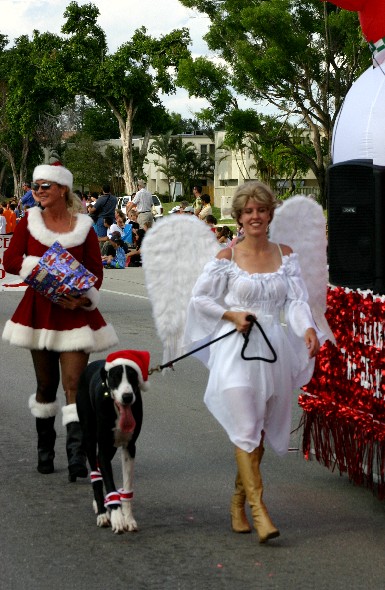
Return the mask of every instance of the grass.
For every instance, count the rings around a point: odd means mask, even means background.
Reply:
[[[235,229],[236,225],[233,219],[229,219],[221,221],[221,211],[219,207],[212,207],[214,217],[217,219],[217,225],[221,226],[223,224],[227,225],[234,229]],[[174,202],[170,203],[166,202],[163,202],[163,213],[164,215],[168,215],[169,211],[174,207],[178,205],[178,202]]]

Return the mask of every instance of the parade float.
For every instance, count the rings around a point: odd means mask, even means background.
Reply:
[[[347,474],[353,483],[369,487],[381,499],[385,499],[385,298],[383,288],[379,293],[369,289],[349,288],[342,281],[340,286],[328,285],[326,318],[336,338],[336,346],[327,341],[320,352],[312,380],[303,390],[299,403],[303,410],[303,451],[306,458],[315,455],[316,459],[330,469]],[[347,95],[338,116],[333,135],[332,155],[333,165],[354,162],[370,162],[373,167],[383,170],[385,166],[385,3],[377,0],[332,0],[338,7],[358,12],[362,31],[372,53],[373,64],[355,81]],[[382,258],[377,265],[382,273],[385,265],[384,259],[385,227],[382,225],[378,241],[382,244]],[[383,214],[385,207],[385,194],[382,188],[376,206],[376,217]]]

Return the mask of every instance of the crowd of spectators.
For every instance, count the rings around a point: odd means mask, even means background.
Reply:
[[[110,186],[105,184],[100,193],[94,192],[83,193],[78,190],[74,191],[81,201],[84,212],[93,218],[95,231],[97,234],[103,263],[106,268],[122,268],[136,266],[141,266],[141,257],[140,253],[141,245],[147,231],[151,228],[154,221],[146,199],[151,193],[146,190],[144,181],[138,181],[137,192],[133,193],[131,201],[128,205],[125,212],[117,208],[117,198],[111,194]],[[202,187],[198,185],[193,188],[194,201],[192,205],[185,199],[170,210],[168,214],[185,214],[193,216],[208,225],[215,234],[221,246],[226,247],[239,237],[239,231],[235,239],[230,228],[226,226],[218,226],[212,210],[210,196],[202,192]],[[30,183],[26,181],[22,184],[24,193],[20,200],[14,199],[0,203],[0,234],[13,234],[16,224],[25,214],[29,208],[39,205]]]

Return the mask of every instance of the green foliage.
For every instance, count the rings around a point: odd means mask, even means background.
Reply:
[[[94,106],[87,106],[84,111],[82,117],[81,128],[82,132],[92,137],[95,141],[115,138],[119,138],[119,128],[118,123],[111,110],[106,107]]]
[[[13,177],[15,195],[20,196],[21,180],[27,177],[27,173],[41,157],[40,146],[52,143],[56,135],[56,120],[59,112],[68,100],[68,94],[63,86],[62,67],[60,56],[60,37],[49,33],[41,34],[34,30],[32,41],[25,35],[15,40],[15,45],[10,49],[1,48],[0,57],[0,86],[2,90],[0,100],[0,152],[11,170]]]
[[[169,188],[168,193],[172,197],[171,184],[172,181],[178,181],[182,183],[184,195],[189,196],[191,191],[191,187],[196,183],[199,178],[212,176],[214,168],[214,161],[208,153],[200,154],[197,150],[192,142],[184,142],[181,136],[173,136],[171,130],[168,133],[158,136],[152,143],[149,151],[160,156],[164,162],[154,161],[156,167],[166,176]]]
[[[83,191],[85,187],[97,184],[101,185],[107,179],[106,172],[107,167],[105,159],[95,145],[93,138],[83,133],[79,133],[68,142],[64,155],[64,164],[72,171],[74,178],[74,184],[80,186]]]
[[[343,100],[352,83],[370,63],[370,54],[361,36],[356,15],[317,0],[180,0],[184,5],[207,14],[211,24],[205,39],[216,57],[215,62],[204,58],[184,60],[177,81],[193,95],[206,98],[211,106],[202,113],[203,118],[213,123],[220,121],[226,130],[238,108],[235,95],[245,96],[252,106],[253,115],[247,115],[255,126],[247,131],[264,130],[265,122],[260,116],[260,106],[267,104],[274,108],[277,120],[285,131],[277,136],[284,148],[303,161],[316,175],[323,197],[325,189],[325,171],[328,164],[332,130]],[[291,139],[293,126],[306,130],[310,135],[314,151],[303,150]]]
[[[62,49],[65,56],[67,81],[74,93],[82,93],[91,98],[100,106],[109,108],[117,120],[123,148],[124,178],[127,192],[132,193],[134,182],[132,166],[132,138],[135,118],[141,116],[144,128],[151,128],[155,122],[160,120],[159,113],[160,104],[159,92],[170,93],[175,91],[175,75],[180,59],[188,56],[189,33],[186,29],[175,30],[157,39],[150,36],[144,27],[137,30],[129,41],[120,46],[114,54],[108,54],[104,34],[97,24],[98,8],[91,4],[80,6],[75,2],[71,2],[65,13],[67,21],[62,30],[70,35]]]

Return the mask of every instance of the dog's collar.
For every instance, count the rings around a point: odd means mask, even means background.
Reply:
[[[111,396],[107,383],[106,384],[103,380],[102,383],[102,385],[104,390],[103,395],[104,399],[105,398],[111,397]]]

